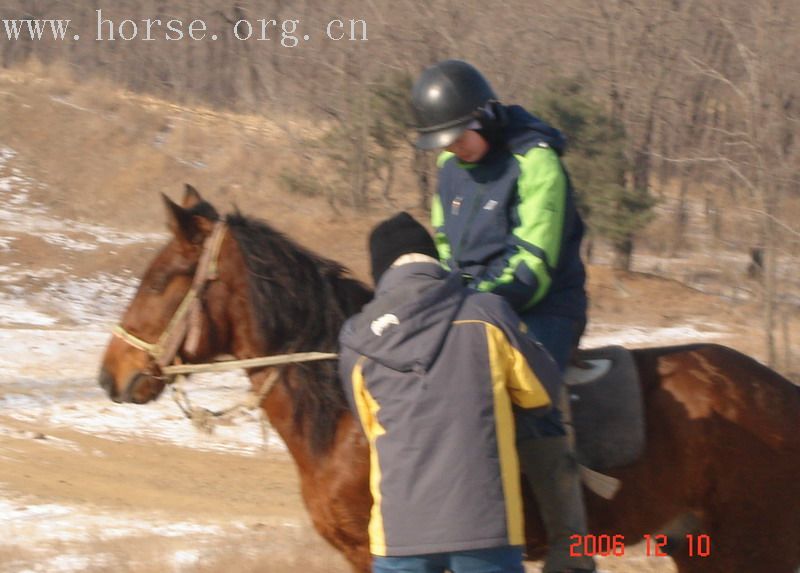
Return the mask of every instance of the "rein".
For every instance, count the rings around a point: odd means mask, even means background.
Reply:
[[[250,410],[257,409],[279,379],[282,369],[278,368],[272,371],[256,393],[251,389],[243,399],[231,406],[222,410],[213,411],[203,407],[191,406],[187,392],[181,387],[186,378],[186,374],[206,372],[218,372],[267,366],[279,366],[287,364],[339,358],[336,353],[305,352],[238,360],[227,360],[218,362],[198,364],[178,364],[165,367],[163,371],[172,390],[173,399],[186,417],[199,429],[207,433],[212,433],[215,423],[231,416],[241,409]],[[262,416],[261,423],[263,441],[266,445],[268,429]]]
[[[246,398],[233,406],[219,412],[191,406],[187,393],[177,384],[185,379],[186,374],[206,372],[218,372],[313,361],[336,359],[339,355],[335,353],[309,352],[294,353],[236,360],[197,364],[176,364],[177,355],[182,344],[190,354],[196,350],[201,332],[202,310],[202,296],[208,284],[218,278],[218,260],[227,225],[220,221],[215,224],[211,234],[205,241],[197,269],[190,288],[156,343],[145,341],[126,330],[121,323],[113,327],[112,334],[131,346],[148,354],[159,368],[162,380],[172,387],[174,399],[184,414],[198,427],[211,432],[213,419],[226,417],[240,409],[256,409],[280,377],[281,368],[274,370],[257,392],[249,391]]]

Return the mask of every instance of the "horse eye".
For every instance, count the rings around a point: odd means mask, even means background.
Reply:
[[[149,286],[149,290],[154,293],[160,293],[164,291],[168,283],[168,279],[167,275],[159,275],[154,278]]]

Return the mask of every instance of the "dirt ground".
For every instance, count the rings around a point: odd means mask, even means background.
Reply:
[[[73,570],[98,572],[123,571],[134,573],[154,573],[162,571],[300,573],[349,572],[346,562],[313,531],[299,496],[295,466],[285,454],[277,453],[248,457],[205,452],[151,441],[129,439],[122,442],[39,423],[26,423],[0,415],[0,457],[0,482],[4,496],[32,504],[66,505],[89,515],[125,516],[143,527],[127,535],[108,539],[101,525],[90,526],[88,534],[80,539],[50,540],[45,547],[30,547],[25,541],[31,534],[24,519],[11,524],[0,540],[0,572]],[[675,570],[667,558],[645,557],[642,547],[626,548],[626,558],[601,558],[602,571],[621,573],[668,573]],[[159,520],[215,527],[214,534],[192,539],[165,535],[157,524],[148,532],[147,525]],[[178,564],[174,558],[186,552],[188,547],[204,547],[202,557]],[[85,561],[67,570],[57,557],[84,557]],[[68,450],[51,445],[60,442],[73,445]],[[80,514],[72,527],[80,529]],[[534,563],[528,570],[539,571]]]
[[[194,542],[208,547],[202,562],[193,562],[173,568],[182,571],[345,571],[342,559],[313,533],[298,493],[295,467],[284,453],[251,457],[204,452],[145,440],[115,441],[62,428],[45,427],[0,416],[0,424],[5,430],[0,440],[0,482],[5,495],[34,504],[47,503],[78,507],[84,512],[127,516],[145,526],[157,520],[215,525],[220,531],[211,539],[203,538]],[[160,535],[157,526],[150,532],[143,530],[108,541],[100,527],[82,539],[56,542],[50,551],[25,546],[26,523],[16,522],[0,543],[0,571],[44,570],[34,565],[52,563],[51,554],[82,555],[111,555],[111,559],[78,570],[149,572],[168,570],[165,557],[187,545],[184,539]],[[64,450],[49,444],[65,440],[74,447]],[[18,546],[9,547],[9,534],[17,539]]]

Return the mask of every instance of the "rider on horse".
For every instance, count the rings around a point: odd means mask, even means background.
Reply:
[[[586,323],[585,269],[579,253],[584,226],[576,210],[570,180],[560,158],[566,144],[559,131],[515,105],[501,105],[489,83],[477,69],[462,60],[445,60],[425,70],[412,89],[412,104],[419,134],[417,146],[423,149],[444,149],[438,159],[439,172],[438,191],[432,203],[432,218],[440,258],[447,267],[461,272],[475,290],[495,293],[505,298],[521,317],[531,335],[549,351],[563,371]],[[522,468],[536,496],[547,531],[549,551],[544,573],[595,570],[591,557],[570,555],[570,536],[586,534],[586,521],[577,466],[564,429],[559,409],[555,408],[543,419],[519,410],[517,417],[517,438]]]

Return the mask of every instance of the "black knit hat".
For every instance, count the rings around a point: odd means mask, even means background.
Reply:
[[[433,240],[427,230],[419,222],[406,212],[402,212],[378,224],[372,231],[369,238],[369,248],[371,260],[371,272],[376,285],[384,273],[400,256],[411,253],[418,253],[430,256],[438,260],[438,254]]]

